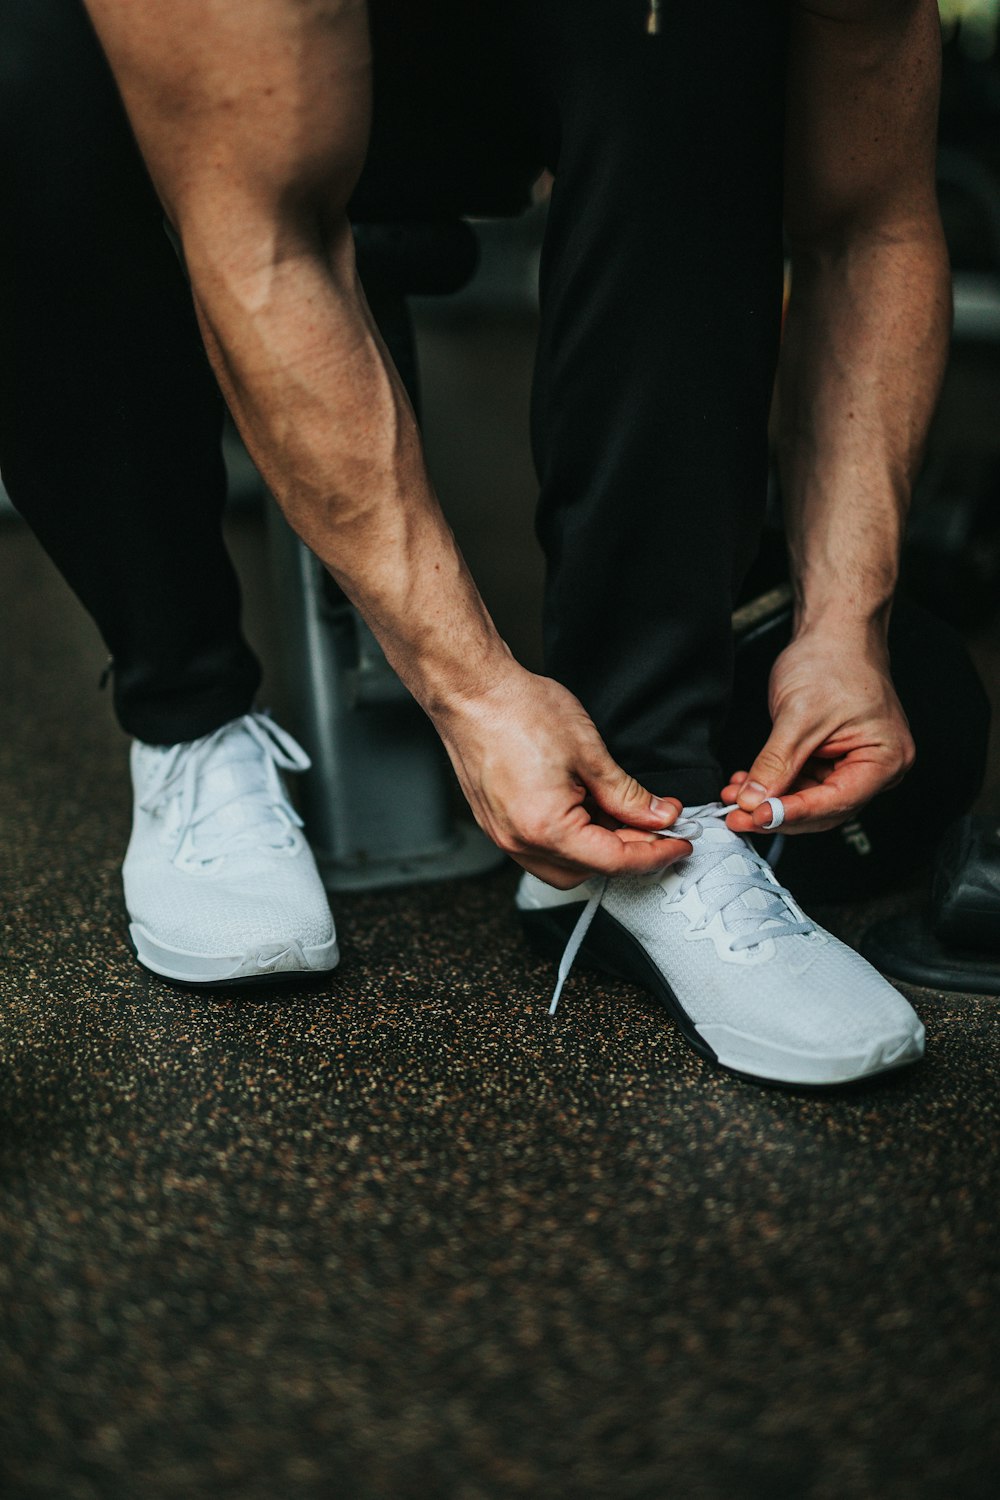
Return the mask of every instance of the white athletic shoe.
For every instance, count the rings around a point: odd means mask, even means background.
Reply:
[[[236,719],[198,740],[162,748],[134,741],[130,758],[134,789],[134,824],[122,872],[130,934],[138,960],[151,971],[177,981],[211,986],[237,984],[335,968],[339,955],[333,917],[299,818],[289,802],[279,771],[302,771],[310,765],[304,750],[266,715],[255,713]]]
[[[570,891],[557,891],[529,874],[523,877],[516,902],[529,938],[546,953],[563,953],[552,1011],[577,951],[595,967],[648,989],[664,1003],[698,1053],[737,1073],[784,1084],[833,1085],[870,1076],[917,1061],[923,1054],[924,1028],[908,1003],[860,956],[807,918],[746,839],[728,830],[722,820],[733,808],[711,804],[683,809],[684,835],[693,839],[693,854],[654,877],[596,878]]]

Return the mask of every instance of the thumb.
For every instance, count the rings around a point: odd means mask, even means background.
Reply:
[[[737,804],[742,811],[751,812],[771,796],[779,796],[793,784],[808,756],[799,743],[789,738],[788,734],[776,726],[754,761],[738,793]]]
[[[681,809],[681,803],[675,798],[657,797],[620,767],[602,747],[602,756],[588,766],[583,779],[589,791],[602,810],[623,824],[646,829],[664,829],[675,821]]]

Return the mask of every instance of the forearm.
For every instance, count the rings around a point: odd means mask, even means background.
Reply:
[[[108,55],[165,209],[179,233],[209,355],[249,448],[288,517],[370,621],[400,674],[427,709],[481,690],[511,666],[455,546],[425,473],[416,425],[404,391],[378,337],[357,280],[346,208],[365,159],[370,101],[370,53],[364,0],[215,0],[172,0],[137,7],[128,0],[85,0]]]
[[[824,623],[885,633],[896,577],[906,511],[944,369],[950,319],[950,284],[945,247],[935,215],[904,233],[845,233],[838,242],[797,247],[794,257],[792,291],[779,371],[779,452],[799,630]]]
[[[792,0],[786,165],[786,229],[792,249],[792,293],[779,373],[779,442],[799,631],[821,624],[841,632],[859,630],[884,639],[910,493],[943,371],[950,314],[949,272],[935,196],[935,149],[940,70],[940,31],[936,0]]]
[[[438,504],[426,472],[414,416],[402,384],[383,347],[356,281],[349,229],[344,225],[326,245],[313,244],[307,231],[287,237],[286,252],[235,268],[199,244],[194,230],[185,239],[205,340],[231,407],[259,467],[292,524],[368,620],[402,679],[433,716],[458,700],[484,692],[515,666],[489,617]]]

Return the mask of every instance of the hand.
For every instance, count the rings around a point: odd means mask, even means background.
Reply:
[[[780,796],[786,812],[782,833],[820,832],[844,822],[876,794],[896,784],[913,764],[914,748],[907,721],[892,684],[885,642],[866,634],[827,630],[797,637],[778,657],[771,671],[769,701],[774,729],[749,770],[735,772],[722,793],[722,801],[738,806],[726,823],[736,832],[760,832],[772,816],[765,797]]]
[[[613,761],[581,703],[560,684],[517,667],[490,691],[435,715],[436,724],[477,822],[494,842],[530,872],[554,886],[568,890],[593,874],[652,873],[691,853],[688,841],[656,837],[652,830],[669,827],[682,808],[677,798],[656,799]]]

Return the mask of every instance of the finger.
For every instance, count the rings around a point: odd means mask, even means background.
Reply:
[[[653,841],[663,843],[663,837],[653,836],[652,841],[650,835],[643,831],[626,827],[616,827],[612,830],[623,843],[638,842],[649,843]]]
[[[781,796],[794,782],[804,763],[812,752],[815,741],[804,745],[802,733],[793,734],[785,723],[777,721],[767,742],[755,759],[745,779],[741,782],[737,798],[739,806],[744,812],[752,812],[771,796]]]
[[[667,837],[650,837],[641,833],[638,837],[626,838],[626,830],[610,832],[591,825],[575,835],[571,846],[560,851],[580,866],[596,873],[615,875],[651,873],[667,867],[678,859],[686,857],[693,852],[690,841]]]
[[[773,833],[786,830],[787,813],[778,826],[771,826],[773,822],[773,810],[769,803],[764,803],[753,813],[745,813],[737,806],[733,806],[731,813],[725,820],[726,825],[731,831],[742,834]],[[787,796],[781,799],[783,809],[787,807]]]
[[[733,781],[722,790],[721,801],[732,808],[734,816],[726,819],[726,824],[732,831],[741,833],[776,832],[780,829],[769,826],[773,823],[773,810],[769,802],[762,803],[751,813],[746,813],[736,804],[740,783]],[[790,793],[803,791],[822,784],[837,769],[831,762],[812,760],[807,762],[802,771],[781,799],[783,808],[787,809]],[[734,773],[745,779],[747,773]]]
[[[600,752],[587,767],[581,767],[581,776],[588,790],[601,809],[622,824],[652,829],[662,829],[670,826],[679,815],[682,805],[678,799],[669,797],[657,797],[621,768],[601,747]]]
[[[728,804],[735,804],[741,787],[748,777],[745,771],[732,773],[726,785],[722,789],[720,796],[721,802]]]
[[[534,874],[559,889],[569,889],[594,875],[628,875],[653,874],[692,853],[692,846],[687,840],[654,838],[642,834],[628,839],[590,824],[590,829],[582,830],[557,851],[518,853],[517,862]]]
[[[623,825],[619,819],[606,812],[595,804],[591,798],[587,798],[584,804],[585,809],[594,823],[598,826],[613,832],[624,839],[642,839],[647,841],[656,835],[650,831]]]
[[[800,784],[782,797],[785,816],[781,831],[785,833],[803,833],[824,831],[846,821],[888,784],[891,778],[885,767],[875,762],[844,761],[824,781],[811,784]],[[757,808],[752,815],[740,813],[727,821],[734,831],[759,833],[767,831],[764,825],[770,820],[770,808],[765,804]]]

